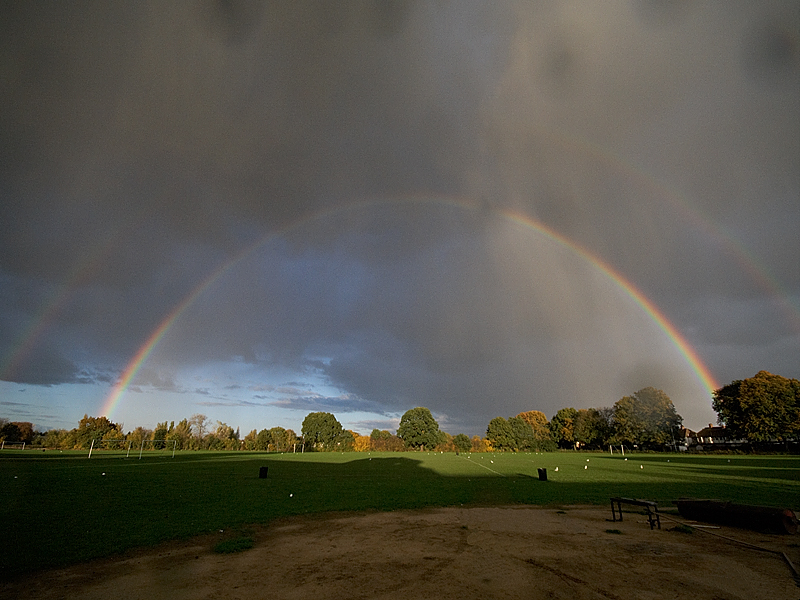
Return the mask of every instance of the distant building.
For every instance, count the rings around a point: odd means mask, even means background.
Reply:
[[[709,424],[708,427],[704,428],[697,432],[695,436],[697,444],[723,444],[728,442],[727,432],[725,427]]]
[[[687,451],[689,447],[695,443],[696,434],[697,433],[687,428],[683,427],[678,432],[677,446],[679,451]]]
[[[721,426],[715,426],[709,423],[708,427],[702,429],[692,436],[693,442],[689,445],[699,451],[712,448],[720,449],[731,448],[740,446],[745,443],[745,440],[730,437],[726,428]]]

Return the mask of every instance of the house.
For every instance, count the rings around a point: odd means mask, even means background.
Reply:
[[[702,429],[695,434],[693,440],[693,445],[696,450],[701,451],[705,448],[707,450],[714,448],[717,449],[728,449],[738,447],[746,443],[745,439],[732,438],[725,427],[709,424],[708,427]]]
[[[693,431],[687,428],[683,427],[678,431],[677,446],[678,450],[682,452],[686,451],[693,444],[697,434]]]
[[[727,435],[725,427],[715,426],[709,423],[708,427],[702,429],[696,433],[695,438],[697,444],[724,444],[729,441]]]

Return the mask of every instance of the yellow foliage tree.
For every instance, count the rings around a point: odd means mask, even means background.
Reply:
[[[551,437],[547,418],[543,412],[534,410],[522,412],[517,415],[518,418],[522,418],[533,429],[535,440],[549,440]]]
[[[475,435],[471,438],[472,446],[471,452],[492,452],[492,446],[490,441],[477,435]]]
[[[363,452],[371,450],[371,438],[368,436],[363,436],[355,432],[352,432],[354,437],[353,450],[357,452]]]

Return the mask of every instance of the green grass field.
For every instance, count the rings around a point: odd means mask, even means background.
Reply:
[[[283,516],[332,511],[379,511],[436,506],[528,504],[540,505],[607,504],[611,496],[619,495],[657,500],[663,508],[679,497],[712,498],[795,509],[800,505],[800,456],[690,456],[670,454],[632,454],[625,459],[615,454],[561,452],[542,454],[480,454],[464,455],[428,453],[267,454],[239,452],[203,452],[145,453],[142,459],[106,452],[87,457],[87,453],[25,451],[0,452],[0,475],[2,498],[0,505],[6,549],[0,554],[0,576],[5,577],[42,568],[58,566],[221,529],[237,529],[252,523],[262,524]],[[538,481],[537,468],[547,468],[548,482]],[[268,466],[268,478],[259,480],[259,467]]]

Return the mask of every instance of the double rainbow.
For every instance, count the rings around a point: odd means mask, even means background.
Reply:
[[[449,204],[464,210],[480,210],[477,206],[460,199],[446,198],[413,197],[400,200],[376,200],[356,202],[314,213],[285,227],[271,233],[264,238],[247,247],[228,262],[217,268],[182,300],[161,322],[145,341],[128,364],[102,406],[101,415],[110,417],[120,402],[127,388],[155,347],[187,308],[225,273],[272,239],[306,223],[321,220],[338,212],[394,202],[428,202]],[[628,280],[601,259],[578,244],[529,216],[508,209],[491,209],[494,213],[519,225],[534,231],[578,256],[611,281],[638,304],[654,323],[665,333],[687,362],[709,394],[719,386],[696,352],[678,330],[650,300]]]

